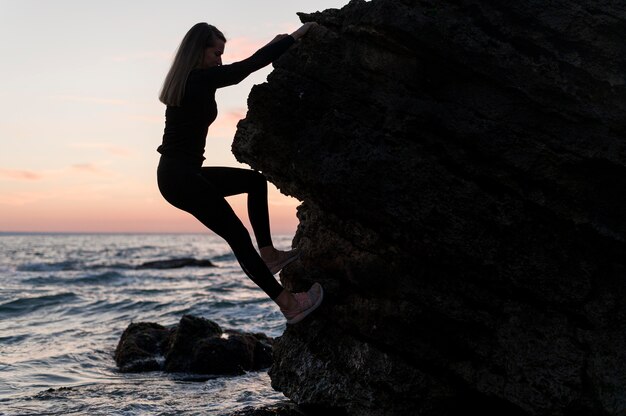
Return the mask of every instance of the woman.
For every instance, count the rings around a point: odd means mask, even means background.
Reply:
[[[221,167],[202,167],[204,149],[209,125],[216,119],[217,109],[215,98],[216,89],[239,83],[251,73],[271,63],[307,32],[314,23],[306,23],[290,35],[279,35],[268,44],[245,60],[228,65],[221,65],[226,39],[218,29],[206,23],[198,23],[189,30],[182,41],[166,78],[159,98],[167,107],[163,142],[157,149],[161,156],[158,169],[158,184],[163,197],[174,206],[192,214],[207,227],[226,240],[232,249],[244,272],[277,304],[289,323],[297,323],[318,307],[323,297],[322,287],[316,282],[308,292],[291,293],[282,287],[273,275],[298,257],[296,250],[285,252],[275,249],[271,240],[267,199],[267,186],[265,178],[259,173],[251,170]],[[224,197],[242,193],[248,193],[248,213],[261,255],[255,250],[248,232]]]

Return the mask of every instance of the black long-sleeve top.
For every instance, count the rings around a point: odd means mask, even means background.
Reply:
[[[191,71],[186,82],[185,91],[181,107],[167,106],[165,115],[166,119],[162,144],[156,149],[159,153],[179,160],[201,165],[204,159],[204,151],[208,129],[217,116],[217,105],[215,99],[215,92],[219,88],[237,84],[253,72],[267,65],[284,53],[295,41],[293,37],[288,36],[284,38],[265,46],[246,59],[235,63]]]

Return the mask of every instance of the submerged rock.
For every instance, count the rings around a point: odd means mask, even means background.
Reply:
[[[122,335],[115,352],[115,360],[121,372],[134,372],[163,370],[169,372],[185,372],[201,374],[242,374],[246,371],[268,368],[272,362],[272,339],[262,334],[245,333],[233,330],[222,330],[215,322],[202,318],[184,314],[178,325],[168,329],[155,323],[131,323]]]
[[[167,269],[187,267],[216,267],[210,260],[199,260],[192,258],[179,258],[177,259],[161,260],[145,262],[136,267],[139,269]]]
[[[350,415],[465,414],[470,410],[511,415],[626,414],[626,255],[626,50],[626,12],[619,3],[606,1],[533,2],[374,0],[354,1],[342,9],[301,15],[302,20],[321,23],[277,61],[267,83],[252,88],[247,117],[240,122],[232,150],[239,160],[262,172],[284,193],[304,201],[297,212],[300,222],[294,243],[301,251],[300,261],[282,273],[282,280],[290,289],[303,290],[319,280],[327,290],[323,306],[301,324],[290,326],[277,342],[271,375],[273,386],[300,405],[343,407]]]

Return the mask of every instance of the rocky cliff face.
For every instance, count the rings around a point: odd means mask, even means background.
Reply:
[[[465,414],[470,410],[511,415],[623,415],[626,411],[626,47],[626,8],[616,0],[542,2],[357,0],[340,9],[300,16],[321,24],[277,62],[268,82],[252,89],[247,117],[239,124],[233,150],[238,159],[261,171],[285,193],[301,200],[295,245],[302,250],[301,262],[283,271],[282,280],[290,288],[301,290],[319,280],[328,295],[321,309],[301,324],[288,328],[275,346],[272,384],[300,405],[340,408],[350,415]]]

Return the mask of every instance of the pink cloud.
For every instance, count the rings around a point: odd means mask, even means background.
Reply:
[[[112,172],[102,168],[97,165],[93,163],[77,163],[79,164],[74,164],[69,168],[73,171],[77,171],[79,172],[105,176],[110,176],[113,174]]]
[[[115,62],[125,62],[143,60],[151,60],[166,61],[170,61],[173,57],[171,52],[161,51],[141,51],[136,53],[127,54],[112,56],[110,59]]]
[[[213,137],[227,137],[232,138],[235,134],[237,122],[245,117],[246,109],[236,109],[229,111],[220,112],[216,120],[209,128],[209,135]]]
[[[80,96],[70,95],[60,95],[52,97],[61,101],[70,102],[74,102],[94,104],[105,105],[124,106],[129,104],[127,100],[106,98],[98,97]]]
[[[87,163],[84,163],[80,164],[76,164],[72,165],[72,168],[76,170],[91,172],[98,172],[99,170],[95,165]]]
[[[127,116],[129,120],[145,122],[146,123],[163,125],[164,123],[164,117],[162,116],[148,115],[132,114]]]
[[[63,168],[38,171],[29,170],[9,169],[0,168],[0,179],[23,181],[46,181],[63,180],[69,177],[74,177],[77,172],[93,174],[103,176],[110,176],[114,175],[114,172],[102,168],[102,163],[77,163]],[[104,162],[105,166],[108,162]]]
[[[4,169],[0,168],[0,177],[12,179],[23,180],[39,180],[43,178],[43,175],[34,171],[26,170]]]
[[[234,126],[238,123],[238,121],[245,117],[246,109],[240,108],[242,109],[236,109],[229,111],[225,112],[219,116],[220,122],[223,123]]]
[[[247,58],[271,40],[263,41],[242,37],[240,38],[232,38],[227,41],[223,60],[225,64],[239,61]]]
[[[119,156],[129,156],[132,152],[130,149],[120,146],[111,145],[110,143],[102,142],[80,142],[71,144],[70,146],[75,148],[96,149],[100,149],[112,154]]]

